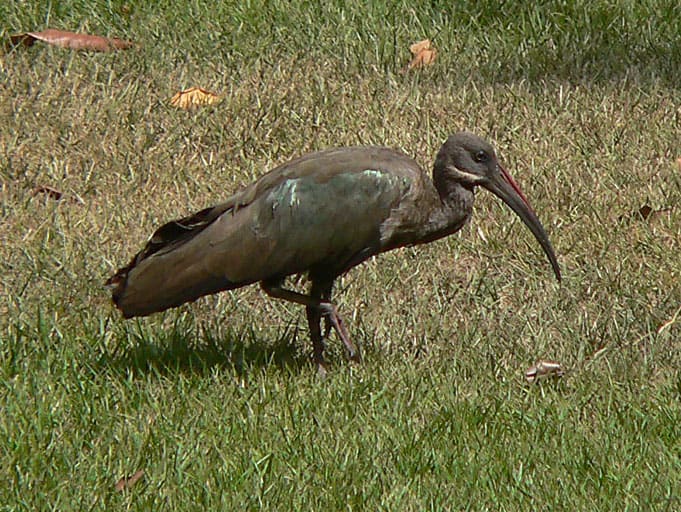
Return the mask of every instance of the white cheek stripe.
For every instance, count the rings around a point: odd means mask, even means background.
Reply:
[[[484,180],[484,178],[478,175],[467,172],[455,166],[450,166],[448,170],[452,171],[463,178],[473,183],[478,183]]]

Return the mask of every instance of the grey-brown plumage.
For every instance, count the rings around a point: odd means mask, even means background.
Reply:
[[[437,155],[431,181],[414,160],[397,151],[379,147],[354,147],[328,150],[306,155],[276,168],[219,205],[164,225],[155,232],[142,251],[107,281],[115,303],[126,318],[146,315],[192,301],[202,296],[259,282],[269,295],[305,305],[314,348],[314,358],[321,372],[324,368],[321,317],[327,320],[325,336],[333,326],[355,360],[359,355],[330,297],[335,278],[373,255],[402,246],[429,242],[458,231],[471,215],[476,185],[487,188],[507,203],[521,218],[537,238],[560,279],[558,263],[544,229],[517,185],[497,161],[493,148],[486,142],[473,134],[462,132],[450,136]],[[305,295],[281,288],[287,276],[306,272],[311,282],[310,295]]]

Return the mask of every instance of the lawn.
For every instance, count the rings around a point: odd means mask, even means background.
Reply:
[[[0,268],[0,510],[680,510],[681,504],[681,163],[681,8],[676,1],[547,1],[538,6],[517,2],[340,2],[226,1],[222,2],[6,1],[0,4],[0,37],[51,27],[135,40],[134,49],[108,53],[76,52],[41,44],[0,52]],[[457,234],[433,244],[386,253],[349,272],[337,284],[336,301],[365,357],[361,365],[348,362],[336,337],[329,344],[330,374],[323,382],[315,375],[304,312],[300,307],[267,298],[257,286],[221,294],[143,319],[122,320],[102,283],[137,251],[160,223],[215,204],[275,166],[303,153],[334,146],[378,144],[401,149],[429,169],[444,138],[464,128],[493,141],[501,160],[521,184],[547,230],[564,273],[559,284],[531,233],[492,193],[478,192],[473,220]],[[190,112],[171,107],[169,99],[179,90],[198,85],[222,94],[222,102]],[[405,72],[411,42],[432,37],[439,53],[433,66]],[[529,386],[524,370],[541,359],[559,361],[564,377]],[[115,483],[140,471],[143,478],[121,492]],[[39,187],[51,187],[62,194],[58,200]],[[303,277],[289,284],[303,291]]]

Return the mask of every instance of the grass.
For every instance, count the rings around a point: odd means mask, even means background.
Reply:
[[[0,491],[0,510],[144,509],[183,510],[248,509],[513,510],[676,510],[681,486],[681,359],[680,326],[681,182],[675,161],[681,154],[680,14],[677,2],[546,2],[536,7],[517,2],[382,3],[184,2],[33,2],[10,1],[0,5],[0,36],[47,27],[85,31],[137,40],[137,49],[113,54],[76,53],[40,46],[0,53],[0,190],[0,464],[6,470]],[[551,236],[565,275],[559,286],[529,232],[488,193],[479,193],[474,219],[461,233],[425,247],[394,251],[355,269],[339,282],[337,301],[366,357],[360,367],[347,363],[337,340],[330,344],[331,376],[320,384],[309,359],[311,349],[301,308],[268,300],[255,287],[214,297],[142,320],[123,321],[112,307],[101,283],[132,254],[160,222],[208,206],[290,157],[327,146],[376,143],[402,148],[428,167],[446,134],[465,127],[491,140],[528,195]],[[191,113],[176,111],[167,102],[178,89],[198,84],[225,94],[221,104]],[[441,52],[434,68],[404,75],[409,43],[430,35]],[[541,357],[561,361],[568,374],[559,382],[527,387],[522,372]],[[124,493],[113,489],[118,478],[144,469],[143,480]],[[55,201],[31,190],[46,184],[80,200]],[[644,221],[634,214],[645,204],[659,211]]]

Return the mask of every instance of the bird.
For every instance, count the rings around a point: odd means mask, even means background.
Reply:
[[[438,151],[432,169],[432,180],[415,160],[398,150],[376,146],[362,146],[333,148],[307,154],[280,165],[217,205],[161,225],[132,260],[106,281],[114,303],[125,318],[145,316],[193,301],[203,296],[258,283],[267,295],[304,306],[313,350],[312,358],[320,374],[326,375],[325,344],[332,328],[346,347],[349,359],[359,361],[362,357],[332,299],[333,284],[338,277],[375,255],[398,248],[432,242],[459,231],[472,215],[476,188],[481,187],[493,193],[514,211],[534,235],[547,257],[558,281],[562,279],[560,267],[546,231],[517,183],[499,162],[493,145],[473,133],[462,131],[450,135]],[[309,293],[301,293],[285,287],[287,276],[308,275]]]

